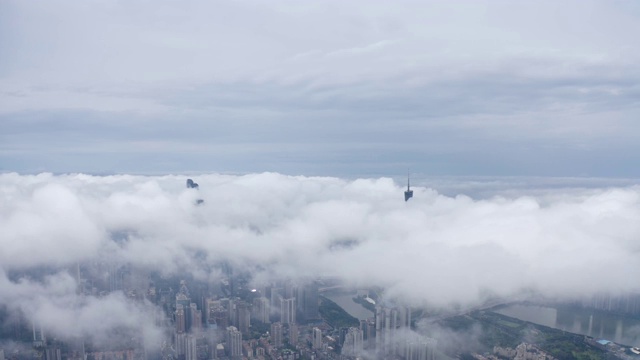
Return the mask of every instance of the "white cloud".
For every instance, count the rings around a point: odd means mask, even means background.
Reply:
[[[474,304],[488,294],[510,297],[532,289],[544,295],[561,297],[586,296],[595,292],[637,290],[627,275],[640,271],[635,258],[640,250],[636,240],[640,232],[640,195],[637,187],[562,191],[550,189],[539,195],[506,195],[475,200],[463,195],[448,197],[426,188],[416,188],[416,197],[405,204],[402,200],[402,188],[388,179],[362,179],[349,181],[333,178],[291,177],[270,173],[241,176],[203,175],[198,177],[200,193],[185,189],[183,176],[142,177],[130,176],[43,175],[25,176],[5,174],[0,177],[3,198],[2,247],[2,266],[5,271],[30,267],[73,264],[106,256],[140,266],[165,271],[186,270],[202,274],[202,264],[193,259],[196,252],[205,253],[208,263],[227,261],[250,270],[262,266],[270,273],[292,276],[337,276],[355,284],[384,286],[392,293],[414,301],[442,305],[451,303]],[[117,247],[107,235],[114,232],[129,233],[128,240]],[[206,200],[204,206],[192,205],[198,196]]]

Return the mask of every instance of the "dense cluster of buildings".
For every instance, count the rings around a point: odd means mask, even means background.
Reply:
[[[163,340],[157,343],[145,342],[140,330],[120,334],[124,341],[105,346],[94,343],[90,333],[85,338],[67,339],[47,338],[46,329],[30,323],[21,325],[28,328],[28,335],[24,330],[21,341],[31,341],[31,352],[11,353],[7,360],[33,359],[46,360],[140,360],[144,359],[185,360],[240,359],[339,359],[374,358],[416,360],[434,360],[435,341],[411,335],[411,312],[409,308],[398,306],[377,306],[375,314],[372,318],[360,321],[357,327],[332,328],[320,315],[320,282],[311,280],[306,282],[279,281],[255,288],[247,286],[249,276],[228,273],[218,279],[203,281],[166,278],[130,266],[104,263],[96,263],[76,267],[72,270],[78,278],[80,295],[101,297],[112,292],[122,292],[133,302],[152,302],[155,306],[155,325],[164,332]]]
[[[374,358],[414,360],[435,360],[436,340],[421,337],[411,331],[411,311],[408,307],[396,306],[377,306],[375,316],[370,319],[360,321],[359,326],[333,329],[319,317],[319,286],[315,281],[303,284],[296,284],[290,281],[283,281],[246,292],[241,296],[214,296],[203,299],[201,308],[191,300],[186,284],[182,282],[175,298],[173,345],[169,351],[163,351],[164,357],[180,360],[233,359],[339,359]]]
[[[556,358],[538,348],[532,344],[522,343],[515,348],[494,346],[492,355],[481,355],[477,354],[473,356],[479,360],[502,360],[506,359],[515,360],[557,360]]]
[[[620,295],[616,295],[608,293],[600,293],[580,303],[583,307],[588,308],[605,311],[626,315],[630,315],[635,316],[640,315],[640,293],[634,292]]]

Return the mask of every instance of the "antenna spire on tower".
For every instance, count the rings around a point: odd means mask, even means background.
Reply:
[[[409,200],[409,199],[413,197],[413,192],[410,188],[410,173],[408,169],[407,187],[407,189],[404,193],[405,202]]]

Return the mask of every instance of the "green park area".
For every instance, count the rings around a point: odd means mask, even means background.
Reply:
[[[334,328],[351,327],[359,327],[359,320],[349,314],[334,302],[323,296],[320,296],[319,312],[321,316],[328,324]]]
[[[512,318],[489,311],[475,311],[470,313],[449,318],[439,321],[440,325],[460,333],[466,332],[470,333],[474,332],[479,334],[477,339],[480,347],[474,350],[480,352],[491,352],[494,346],[509,347],[514,348],[522,342],[530,343],[558,359],[575,360],[602,360],[615,359],[613,355],[588,343],[583,335],[578,335]]]

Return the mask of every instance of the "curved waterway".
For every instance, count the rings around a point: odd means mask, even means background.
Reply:
[[[329,292],[325,293],[322,293],[322,295],[331,300],[352,316],[357,318],[360,320],[365,320],[374,317],[374,313],[361,305],[353,301],[353,297],[355,297],[357,293],[333,292]]]
[[[640,319],[632,318],[592,311],[585,309],[566,307],[557,307],[515,304],[494,310],[494,312],[525,321],[574,333],[585,335],[598,339],[604,339],[628,346],[640,346]]]

